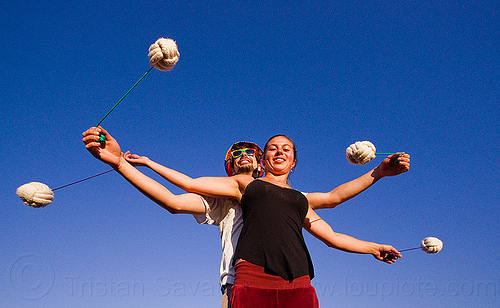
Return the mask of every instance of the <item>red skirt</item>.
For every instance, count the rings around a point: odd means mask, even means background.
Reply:
[[[289,282],[278,276],[270,275],[264,272],[264,268],[245,261],[241,261],[235,265],[235,279],[231,294],[231,308],[318,308],[319,304],[315,290],[311,285],[309,276],[305,275],[297,278]]]

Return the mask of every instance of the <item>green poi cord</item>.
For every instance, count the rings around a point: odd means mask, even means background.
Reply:
[[[97,128],[101,123],[121,102],[137,85],[140,81],[145,78],[148,73],[154,68],[152,67],[151,67],[124,95],[110,110],[98,123],[96,126]],[[100,138],[96,141],[102,144],[105,143],[106,139],[104,135],[105,134],[100,134]]]

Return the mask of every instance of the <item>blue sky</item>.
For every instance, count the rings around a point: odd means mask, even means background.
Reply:
[[[291,179],[293,187],[305,192],[327,191],[370,170],[382,161],[380,156],[365,166],[350,165],[345,158],[345,148],[358,140],[369,140],[382,152],[405,151],[411,154],[411,172],[398,177],[383,179],[363,194],[331,210],[318,212],[338,232],[404,249],[418,246],[423,237],[434,236],[444,240],[444,249],[435,256],[412,250],[394,265],[386,265],[366,255],[354,255],[335,251],[306,234],[317,275],[313,281],[322,307],[419,307],[430,303],[438,307],[492,307],[500,304],[498,145],[499,135],[499,2],[490,1],[425,1],[396,3],[387,1],[247,1],[243,4],[232,1],[13,1],[0,3],[2,122],[2,162],[0,223],[0,301],[6,307],[218,307],[220,300],[218,285],[220,242],[217,227],[197,225],[189,215],[172,215],[144,197],[115,172],[56,191],[54,203],[39,210],[24,205],[14,192],[18,186],[36,180],[55,188],[110,169],[86,152],[80,134],[98,121],[149,68],[147,49],[158,37],[170,37],[177,41],[182,58],[171,72],[152,71],[102,124],[127,150],[144,155],[191,176],[224,176],[223,157],[229,146],[238,140],[250,140],[262,145],[274,134],[288,134],[299,148],[298,166]],[[165,184],[177,194],[182,191]]]

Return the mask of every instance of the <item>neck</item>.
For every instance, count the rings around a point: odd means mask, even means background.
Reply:
[[[278,175],[277,175],[270,173],[266,173],[266,174],[262,179],[277,185],[286,187],[290,187],[290,185],[288,183],[288,174]]]
[[[242,171],[244,172],[240,172],[233,174],[236,175],[240,175],[240,174],[252,176],[253,172],[254,171]]]

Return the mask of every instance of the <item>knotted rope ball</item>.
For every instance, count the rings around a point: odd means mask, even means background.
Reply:
[[[180,56],[176,43],[172,39],[164,38],[159,38],[155,43],[150,46],[148,56],[150,60],[150,64],[151,66],[163,71],[167,71],[171,70],[175,66],[178,61]]]
[[[435,237],[428,237],[424,239],[423,239],[421,243],[421,249],[428,253],[438,253],[443,247],[443,242],[437,238]]]
[[[21,186],[16,190],[16,194],[23,200],[24,204],[37,208],[46,206],[51,203],[54,198],[53,191],[46,185],[42,183],[36,182],[31,182]]]
[[[355,164],[363,165],[367,163],[372,160],[375,156],[376,148],[371,142],[367,141],[359,141],[350,145],[346,150],[346,158],[350,163]]]

